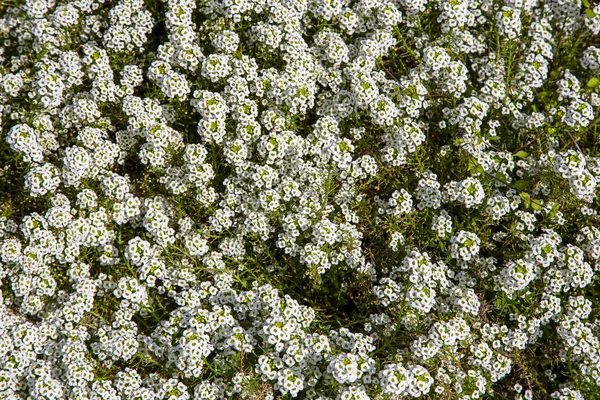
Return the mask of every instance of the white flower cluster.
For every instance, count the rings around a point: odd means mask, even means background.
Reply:
[[[570,0],[201,0],[23,0],[0,6],[0,399],[158,400],[303,398],[317,400],[379,400],[412,397],[472,399],[492,397],[579,399],[600,397],[600,332],[598,282],[600,262],[598,125],[600,113],[600,5]]]

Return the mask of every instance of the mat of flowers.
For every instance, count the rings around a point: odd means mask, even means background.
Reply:
[[[0,400],[202,400],[239,399],[390,400],[408,398],[447,399],[599,399],[600,387],[600,3],[591,0],[0,0]]]

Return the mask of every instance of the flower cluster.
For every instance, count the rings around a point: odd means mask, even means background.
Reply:
[[[600,151],[597,144],[600,121],[600,6],[586,0],[229,0],[27,0],[2,3],[0,16],[0,399],[160,400],[239,399],[384,400],[406,398],[598,398],[600,394],[600,296],[597,289],[600,266]]]

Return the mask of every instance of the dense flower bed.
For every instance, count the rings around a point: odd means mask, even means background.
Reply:
[[[596,193],[600,177],[600,4],[582,0],[2,0],[0,12],[0,399],[79,399],[83,400],[290,399],[348,400],[418,398],[579,399],[600,397],[600,199]]]

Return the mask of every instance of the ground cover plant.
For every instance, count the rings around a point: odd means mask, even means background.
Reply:
[[[600,399],[600,237],[598,183],[600,176],[600,3],[571,0],[0,0],[0,399],[180,400],[195,399],[292,399],[347,400],[419,398],[440,399]]]

